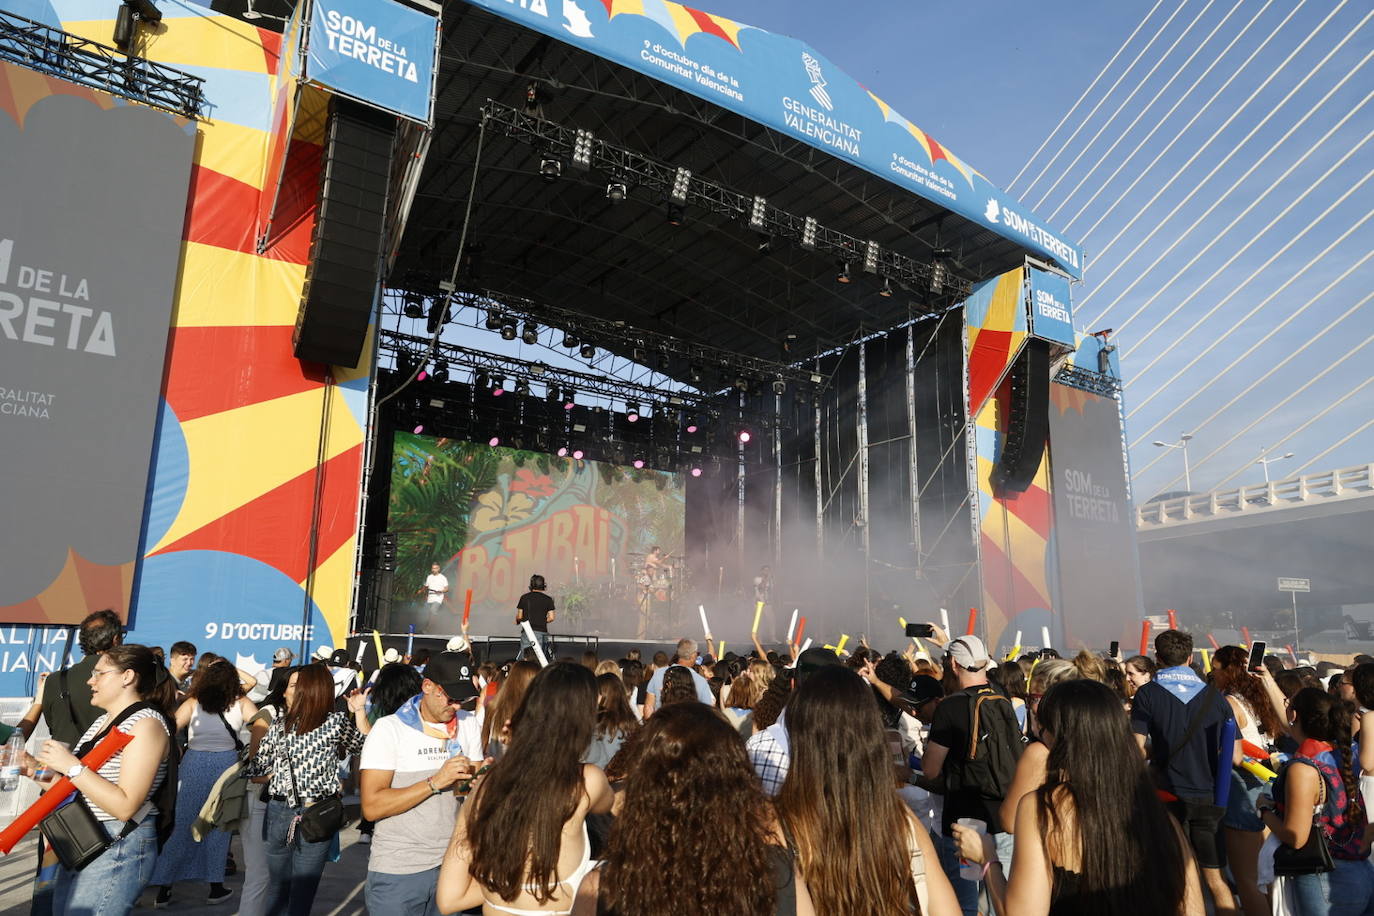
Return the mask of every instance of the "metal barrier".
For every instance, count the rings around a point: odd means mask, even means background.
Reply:
[[[1136,506],[1136,521],[1138,530],[1203,519],[1258,513],[1365,496],[1374,495],[1374,463],[1236,488],[1193,494]]]

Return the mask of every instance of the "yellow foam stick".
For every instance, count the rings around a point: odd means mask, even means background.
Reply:
[[[383,664],[383,655],[384,653],[380,634],[377,629],[373,629],[372,633],[377,656],[377,663],[379,667]]]
[[[837,654],[843,651],[849,637],[848,634],[842,634],[840,640],[835,649]]]
[[[1277,774],[1259,762],[1248,758],[1242,760],[1241,766],[1261,780],[1270,781],[1276,779]]]
[[[764,601],[756,601],[756,609],[751,632],[753,633],[757,633],[759,629],[762,610],[764,606]]]
[[[1022,648],[1020,644],[1016,644],[1005,658],[1004,661],[1010,661],[1015,659],[1020,653]]]
[[[1200,649],[1201,652],[1204,670],[1206,673],[1210,673],[1211,669],[1211,662],[1208,650],[1206,649]]]
[[[724,641],[721,641],[718,646],[718,657],[723,658],[725,654],[726,650],[726,645]]]
[[[907,623],[904,617],[899,616],[898,620],[900,626],[903,631],[906,629]]]

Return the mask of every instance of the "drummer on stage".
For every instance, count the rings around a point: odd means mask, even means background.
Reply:
[[[546,659],[552,661],[552,647],[547,625],[555,619],[555,604],[552,598],[546,594],[546,582],[544,576],[536,574],[531,576],[529,584],[530,591],[521,596],[517,604],[515,620],[517,627],[524,621],[528,621],[544,653]],[[517,659],[524,659],[532,645],[523,627],[520,627],[521,647]]]

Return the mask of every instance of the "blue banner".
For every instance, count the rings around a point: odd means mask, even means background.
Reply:
[[[1069,280],[1061,276],[1028,266],[1030,331],[1033,336],[1073,348],[1076,344],[1072,318],[1070,288]]]
[[[431,124],[435,56],[439,32],[436,17],[391,0],[313,0],[305,73],[307,79],[337,92],[419,122]]]
[[[1075,277],[1083,276],[1083,250],[1056,231],[809,46],[792,39],[663,0],[467,0],[474,5],[669,84],[794,137],[936,203],[1054,262]]]

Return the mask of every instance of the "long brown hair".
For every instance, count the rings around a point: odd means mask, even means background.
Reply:
[[[854,671],[837,665],[816,671],[800,684],[787,706],[790,760],[789,772],[775,802],[782,821],[797,847],[801,869],[818,913],[863,913],[875,916],[904,916],[920,910],[911,871],[912,819],[895,788],[892,763],[881,719],[871,689]]]
[[[511,721],[511,737],[508,749],[488,773],[470,802],[472,812],[468,827],[472,877],[504,900],[514,900],[523,888],[543,905],[559,891],[557,871],[563,825],[574,815],[585,791],[581,759],[593,737],[598,689],[591,671],[581,664],[562,662],[545,667],[536,675]]]
[[[518,661],[513,663],[501,684],[494,699],[487,704],[482,730],[481,740],[484,750],[488,745],[494,732],[499,738],[504,728],[519,707],[531,682],[540,671],[539,665],[531,661]]]
[[[744,672],[734,679],[730,687],[728,703],[729,707],[740,709],[752,709],[762,693],[762,688],[758,681],[748,672]]]
[[[596,733],[600,736],[613,739],[618,733],[628,737],[639,724],[628,703],[624,685],[619,675],[607,673],[596,677],[598,695],[596,725]]]
[[[303,734],[313,731],[324,723],[333,707],[335,685],[327,669],[323,665],[311,664],[297,669],[293,674],[296,680],[292,701],[282,720],[284,731]]]
[[[1285,733],[1285,724],[1273,708],[1264,689],[1262,681],[1248,670],[1248,652],[1239,646],[1228,645],[1218,649],[1213,658],[1211,677],[1212,685],[1224,694],[1231,694],[1242,698],[1254,717],[1260,730],[1272,739]]]
[[[1186,853],[1175,825],[1159,799],[1119,701],[1108,686],[1087,678],[1073,678],[1048,688],[1036,713],[1050,740],[1044,785],[1036,791],[1040,837],[1053,864],[1064,866],[1066,846],[1079,849],[1080,911],[1146,916],[1179,913],[1184,900]]]
[[[693,912],[769,916],[775,912],[776,886],[768,852],[771,818],[759,783],[739,735],[711,708],[701,703],[680,703],[665,706],[648,720],[638,735],[638,750],[626,784],[623,810],[615,821],[604,856],[602,896],[610,913],[639,916],[681,911],[681,894],[690,891]]]
[[[675,703],[691,701],[696,703],[697,699],[695,682],[690,669],[676,665],[665,669],[660,698],[660,707]]]
[[[1338,764],[1338,772],[1346,791],[1348,802],[1346,813],[1347,823],[1364,824],[1366,820],[1362,795],[1354,769],[1352,754],[1352,733],[1353,705],[1341,700],[1318,688],[1305,687],[1294,694],[1289,702],[1304,737],[1331,744]]]
[[[213,715],[226,712],[243,694],[242,686],[236,668],[225,659],[212,660],[193,677],[190,694],[205,712]]]
[[[101,654],[119,671],[132,671],[136,674],[135,691],[142,700],[156,707],[169,719],[174,719],[176,703],[176,685],[167,671],[148,647],[137,644],[124,644],[111,647]]]

